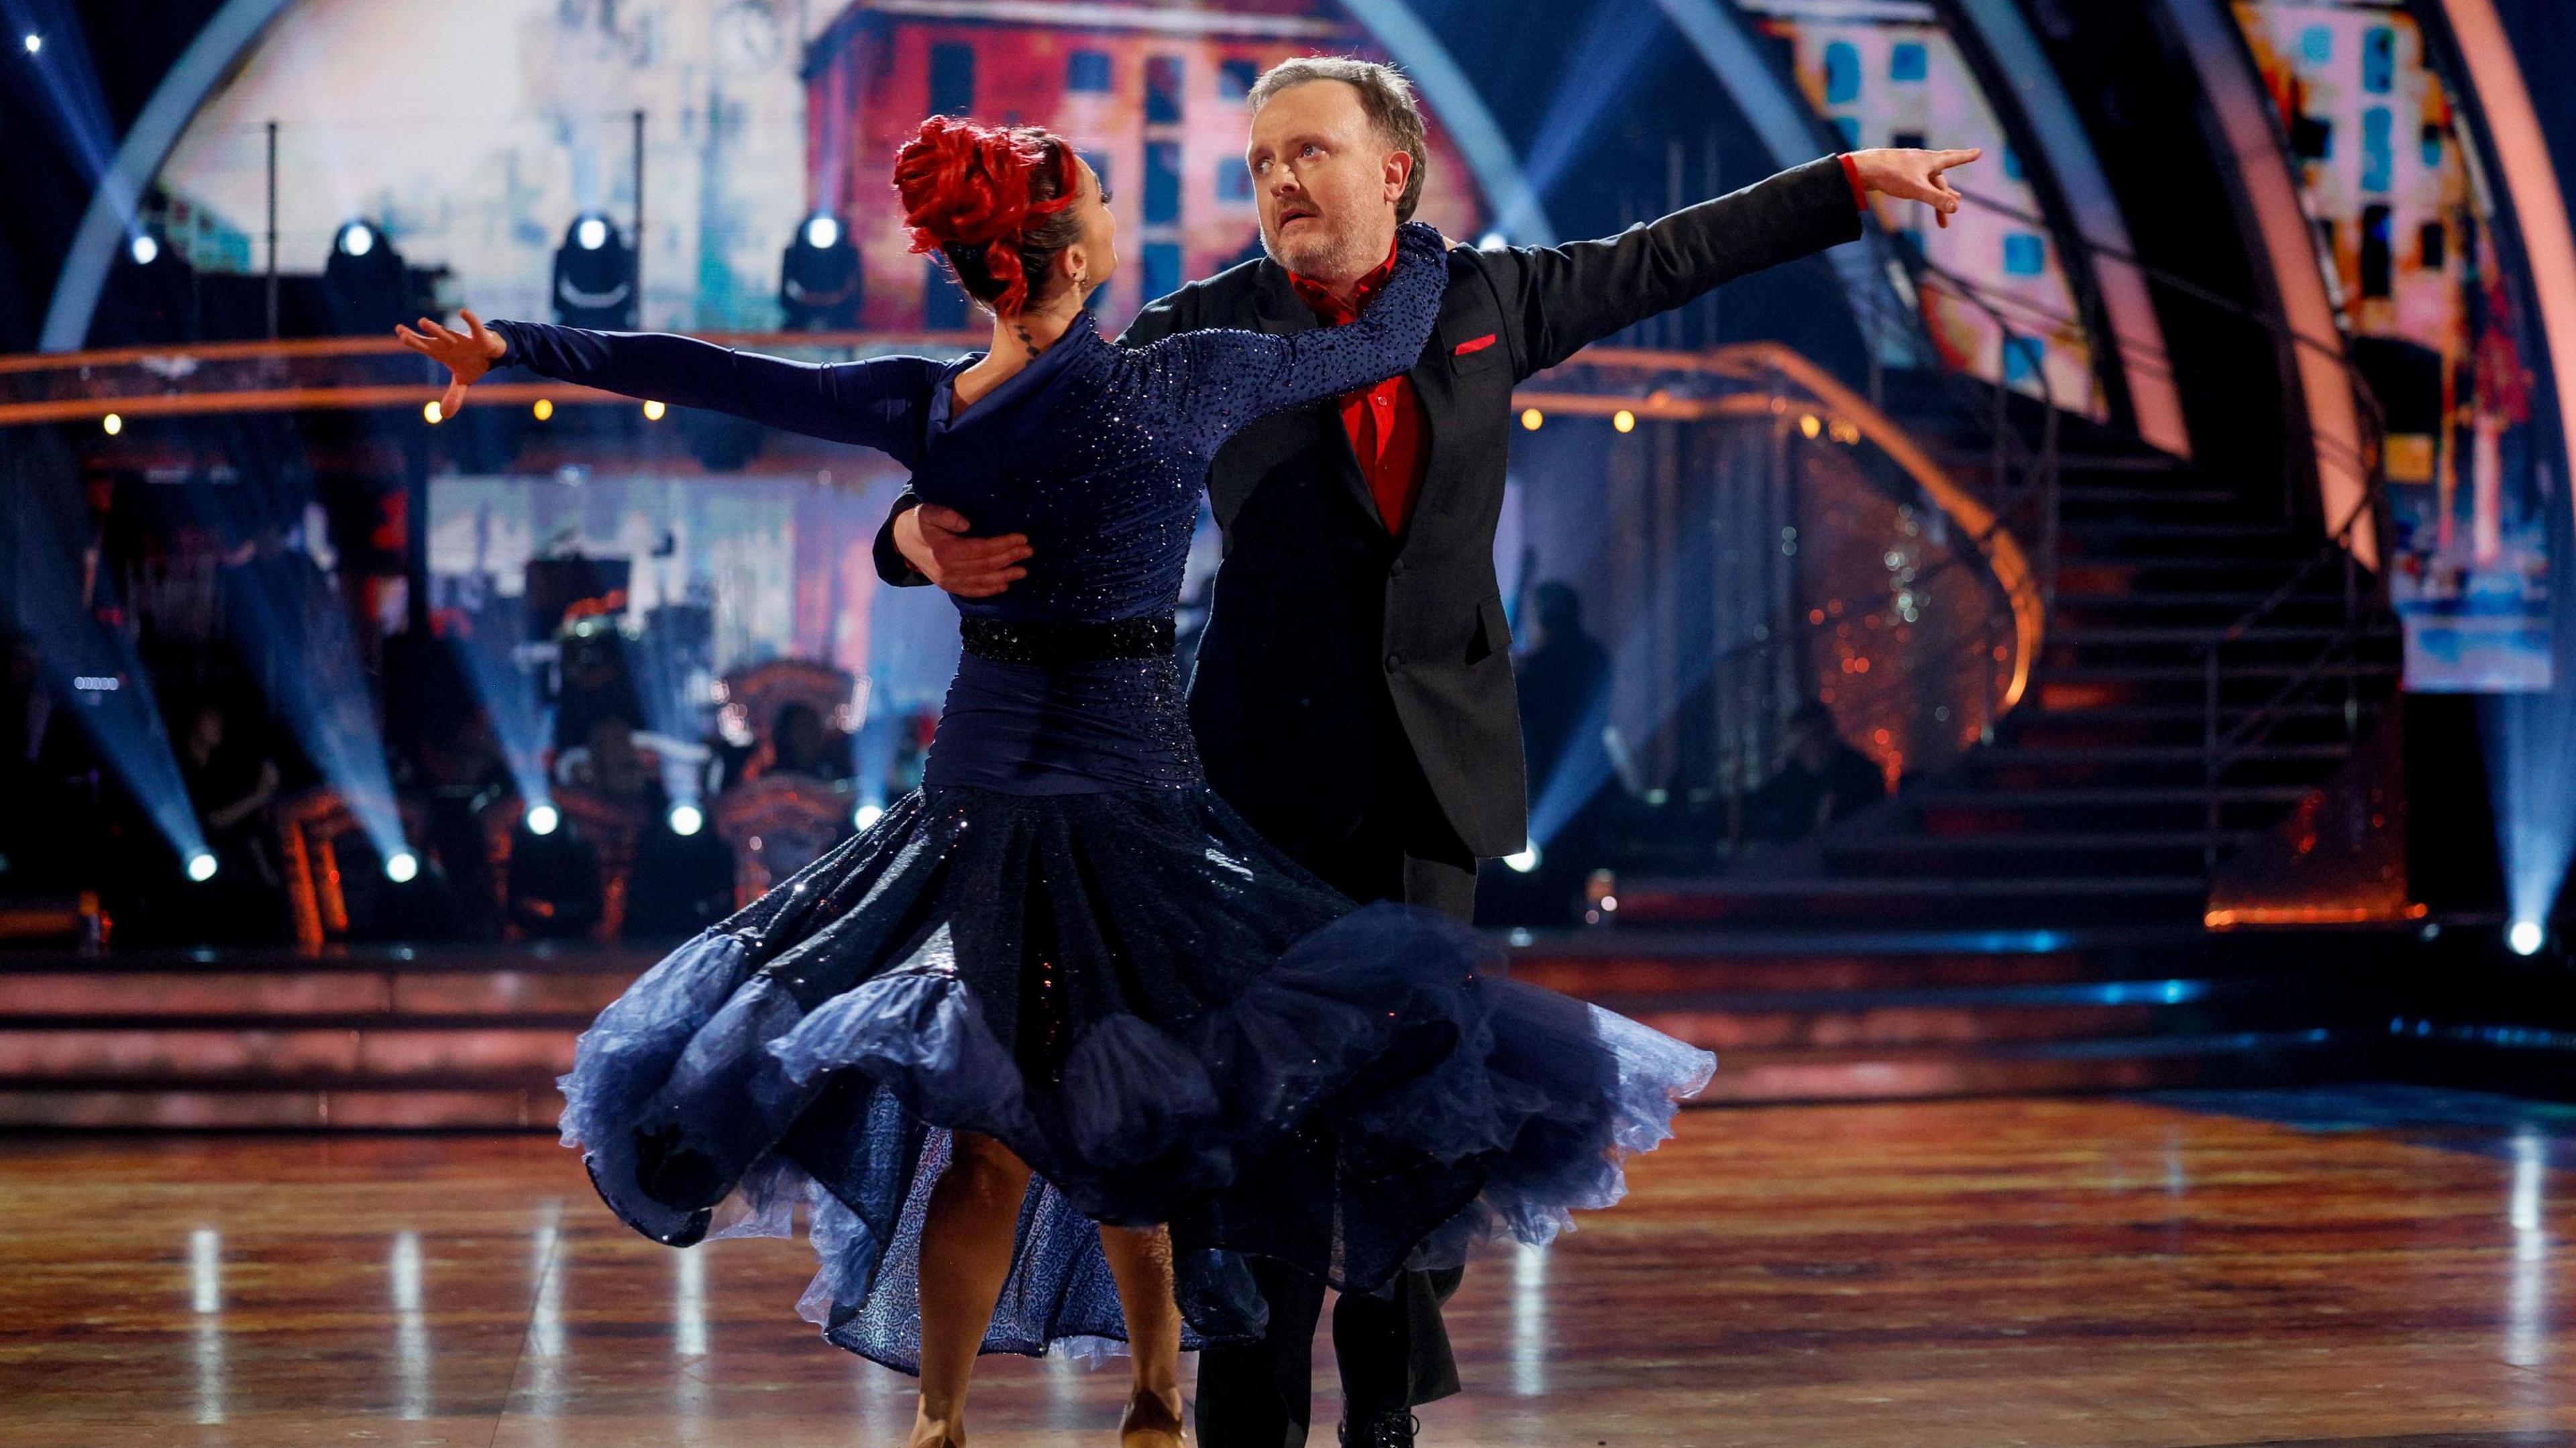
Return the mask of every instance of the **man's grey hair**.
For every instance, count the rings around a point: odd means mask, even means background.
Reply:
[[[1311,56],[1288,59],[1265,72],[1248,93],[1248,108],[1256,114],[1279,91],[1314,81],[1339,81],[1356,90],[1365,115],[1385,141],[1408,152],[1413,159],[1405,189],[1398,201],[1396,215],[1399,223],[1413,219],[1428,173],[1426,125],[1412,86],[1402,73],[1391,66],[1354,57]]]

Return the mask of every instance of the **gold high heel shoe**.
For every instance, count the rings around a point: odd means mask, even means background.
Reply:
[[[1121,1448],[1185,1448],[1184,1427],[1181,1417],[1165,1405],[1158,1395],[1140,1394],[1132,1396],[1122,1417],[1119,1442]]]

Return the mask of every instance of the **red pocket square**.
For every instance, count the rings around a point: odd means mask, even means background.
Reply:
[[[1461,343],[1453,348],[1453,356],[1463,356],[1479,351],[1492,345],[1497,341],[1496,334],[1487,334]]]

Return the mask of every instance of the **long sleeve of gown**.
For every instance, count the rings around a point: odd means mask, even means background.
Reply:
[[[1138,394],[1169,410],[1172,427],[1204,454],[1212,454],[1234,431],[1271,412],[1335,397],[1409,370],[1418,359],[1434,328],[1447,283],[1446,251],[1437,231],[1424,223],[1406,223],[1399,231],[1397,266],[1385,285],[1351,324],[1279,335],[1230,328],[1178,333],[1129,352],[1129,365],[1139,369]]]
[[[879,449],[908,466],[917,462],[931,395],[942,364],[920,357],[888,357],[841,363],[808,363],[744,352],[672,334],[610,332],[507,319],[486,324],[508,345],[497,366],[518,365],[557,380],[681,406],[724,412],[786,431]]]

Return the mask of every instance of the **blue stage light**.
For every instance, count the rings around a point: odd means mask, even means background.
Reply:
[[[595,216],[582,218],[575,227],[576,244],[584,251],[596,251],[605,245],[608,235],[608,225],[604,219]]]
[[[527,827],[534,835],[545,836],[553,834],[560,825],[560,814],[556,807],[548,803],[538,803],[528,810],[525,817]]]
[[[1506,865],[1517,873],[1533,873],[1539,866],[1543,858],[1541,849],[1535,840],[1530,840],[1523,850],[1504,857]]]
[[[2545,942],[2545,932],[2543,926],[2535,920],[2525,919],[2514,921],[2508,932],[2507,943],[2515,954],[2528,957],[2537,954]]]
[[[384,869],[387,878],[395,884],[405,884],[416,878],[419,872],[419,860],[410,852],[406,850],[396,852],[385,860]]]
[[[668,813],[668,825],[675,834],[685,837],[694,836],[700,831],[704,823],[703,813],[695,804],[675,804]]]
[[[130,241],[129,254],[137,266],[151,266],[159,257],[160,247],[157,239],[147,233],[137,235]]]
[[[186,870],[189,879],[199,883],[207,882],[217,873],[218,865],[216,857],[210,853],[200,852],[188,859]]]
[[[804,229],[804,234],[807,245],[818,250],[828,250],[834,247],[840,239],[841,231],[839,221],[827,215],[819,215],[809,219]]]
[[[364,221],[352,221],[344,226],[338,234],[337,243],[340,250],[352,257],[364,257],[373,250],[376,240],[375,229]]]
[[[884,811],[882,806],[874,803],[867,803],[860,806],[854,811],[853,820],[855,827],[863,831],[870,828],[883,817]]]
[[[23,43],[25,51],[31,55],[39,53],[42,49],[43,41],[41,35],[30,33],[24,36]]]

